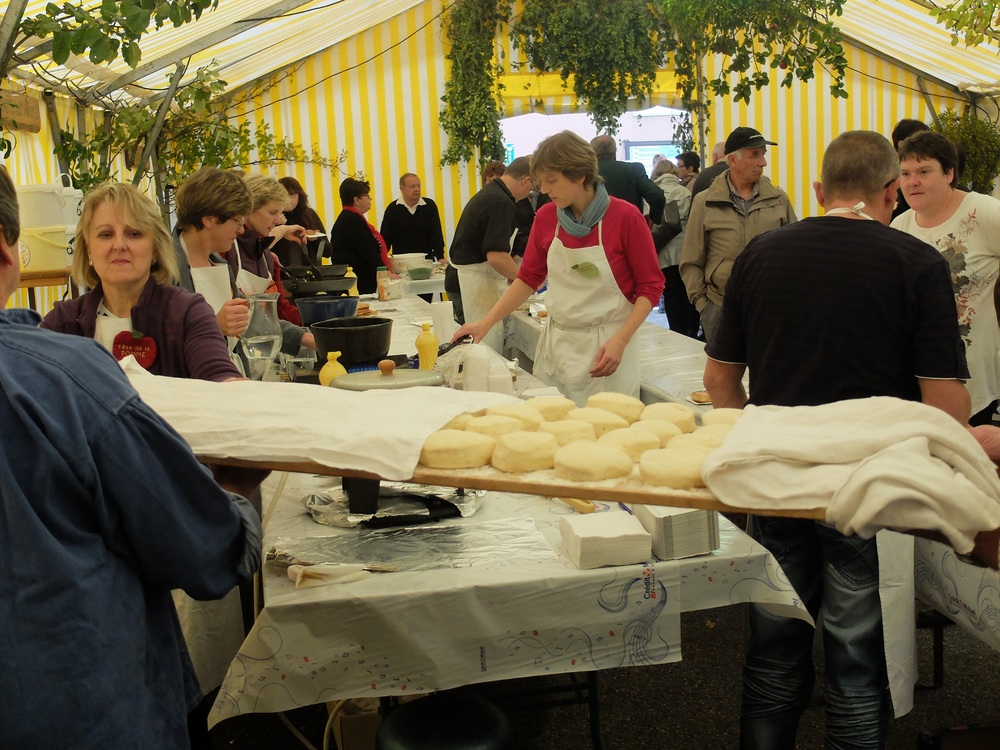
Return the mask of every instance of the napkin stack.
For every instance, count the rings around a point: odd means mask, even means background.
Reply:
[[[637,504],[632,507],[635,517],[652,537],[652,551],[660,560],[669,560],[704,554],[720,548],[718,513],[714,511]]]
[[[560,530],[563,543],[576,567],[580,569],[591,569],[605,566],[643,563],[650,559],[652,538],[635,517],[625,512],[608,512],[610,513],[578,514],[561,517]]]

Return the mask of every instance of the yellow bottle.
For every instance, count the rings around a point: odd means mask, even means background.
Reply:
[[[419,369],[424,370],[432,370],[438,355],[439,342],[437,337],[430,330],[432,324],[425,322],[422,325],[422,331],[416,338],[416,346],[419,362]]]
[[[357,277],[353,270],[352,266],[348,266],[347,272],[345,273],[344,278],[348,278],[355,279],[353,285],[349,288],[348,293],[349,296],[357,297],[359,294],[356,281]]]
[[[347,373],[346,369],[338,361],[341,352],[329,352],[327,356],[327,362],[321,369],[319,375],[319,381],[322,386],[328,386],[336,378]]]

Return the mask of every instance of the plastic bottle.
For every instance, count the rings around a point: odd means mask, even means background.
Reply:
[[[348,295],[356,297],[359,296],[357,285],[357,277],[351,266],[348,266],[347,272],[345,273],[344,278],[350,278],[355,279],[354,284],[350,287],[348,291]]]
[[[321,369],[318,377],[319,381],[322,386],[328,386],[337,377],[348,374],[346,370],[339,362],[339,356],[341,356],[341,352],[337,351],[327,353],[327,362]]]
[[[419,363],[419,369],[424,370],[432,370],[438,355],[439,342],[438,339],[431,330],[431,323],[424,322],[422,325],[422,330],[416,339],[416,348],[418,353]]]
[[[379,266],[377,269],[376,278],[378,293],[378,299],[385,302],[388,298],[388,293],[389,275],[387,267],[383,266]]]

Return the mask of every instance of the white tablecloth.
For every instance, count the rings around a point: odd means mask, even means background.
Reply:
[[[680,659],[679,612],[751,601],[772,603],[791,616],[809,619],[770,553],[721,518],[721,548],[713,554],[684,560],[580,571],[568,560],[559,537],[558,519],[575,511],[560,502],[533,496],[489,492],[476,516],[454,522],[465,524],[530,516],[558,556],[549,561],[493,567],[443,568],[430,571],[379,573],[357,582],[296,590],[283,569],[268,567],[263,572],[265,607],[228,672],[212,714],[211,723],[241,713],[277,711],[339,698],[404,694],[517,677],[673,662]],[[265,533],[265,549],[274,538],[327,536],[340,531],[313,523],[303,512],[301,498],[311,489],[331,486],[331,479],[292,474]],[[263,489],[265,507],[269,504],[278,478],[271,476]],[[621,512],[614,503],[607,503],[602,510]]]

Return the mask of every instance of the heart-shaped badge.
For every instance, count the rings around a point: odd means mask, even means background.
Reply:
[[[143,368],[148,370],[155,360],[157,352],[156,342],[150,336],[143,336],[142,332],[133,329],[122,331],[115,336],[112,347],[112,355],[120,361],[131,354]]]

